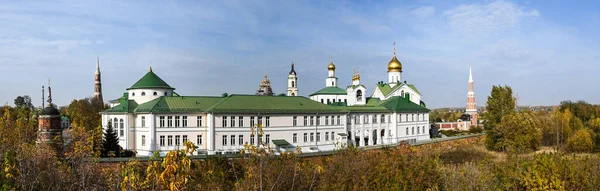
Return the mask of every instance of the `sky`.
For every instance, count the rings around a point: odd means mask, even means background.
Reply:
[[[12,105],[18,95],[30,95],[35,106],[41,105],[41,86],[47,86],[50,77],[54,104],[67,105],[73,100],[92,96],[94,89],[94,74],[97,56],[100,61],[104,100],[116,99],[148,71],[149,67],[182,95],[254,94],[265,74],[269,77],[273,90],[277,93],[285,93],[291,61],[295,63],[300,95],[306,96],[324,87],[330,56],[336,65],[336,74],[342,87],[351,85],[352,69],[358,66],[362,83],[368,87],[367,94],[371,95],[377,81],[387,81],[387,65],[393,54],[395,40],[397,57],[403,65],[402,80],[417,86],[429,108],[463,107],[466,102],[469,66],[472,66],[477,105],[483,107],[493,85],[507,85],[512,87],[520,105],[556,105],[563,100],[583,100],[596,104],[600,103],[599,73],[600,61],[600,1],[447,1],[427,0],[405,1],[261,1],[257,0],[195,1],[0,1],[0,104]]]

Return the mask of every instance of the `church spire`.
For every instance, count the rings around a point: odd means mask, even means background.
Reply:
[[[94,89],[94,98],[98,99],[103,103],[102,89],[101,82],[101,75],[99,63],[99,57],[97,57],[96,68],[95,74]]]
[[[48,78],[48,97],[47,102],[48,100],[48,106],[51,107],[52,107],[52,98],[51,89],[51,85],[50,78]]]
[[[470,64],[469,71],[469,82],[473,82],[472,73],[471,66]]]

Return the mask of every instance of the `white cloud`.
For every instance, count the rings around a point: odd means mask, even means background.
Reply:
[[[535,17],[540,15],[536,9],[528,11],[524,10],[513,2],[499,1],[484,5],[463,5],[447,11],[443,14],[447,15],[453,30],[457,32],[465,34],[494,32],[508,29],[516,25],[524,19]]]
[[[412,11],[411,12],[412,15],[421,18],[427,18],[432,16],[435,15],[436,11],[434,7],[428,6],[424,6],[426,7],[420,7]]]

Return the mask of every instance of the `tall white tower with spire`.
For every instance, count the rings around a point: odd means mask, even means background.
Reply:
[[[298,96],[298,90],[297,85],[298,87],[297,80],[297,76],[294,67],[294,63],[293,60],[291,66],[291,70],[289,73],[288,79],[288,83],[287,96]]]
[[[470,65],[469,72],[468,91],[467,96],[467,100],[466,111],[465,113],[471,116],[471,125],[473,126],[477,126],[478,124],[477,109],[475,99],[473,83],[474,83],[472,75],[472,70]]]
[[[335,75],[335,70],[336,68],[333,62],[332,61],[332,56],[330,59],[330,62],[328,66],[328,76],[326,79],[326,87],[338,87],[337,79],[338,79]]]
[[[94,98],[98,99],[103,103],[102,89],[101,82],[101,76],[99,64],[99,57],[97,57],[96,69],[95,74],[94,91]]]

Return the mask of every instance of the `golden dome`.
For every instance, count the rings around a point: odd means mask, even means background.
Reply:
[[[402,72],[402,64],[398,60],[395,55],[394,55],[391,61],[389,62],[388,67],[388,72]]]
[[[335,64],[334,66],[333,62],[330,62],[328,66],[328,70],[335,70]]]
[[[360,80],[360,75],[354,75],[352,78],[353,82],[355,80]]]

